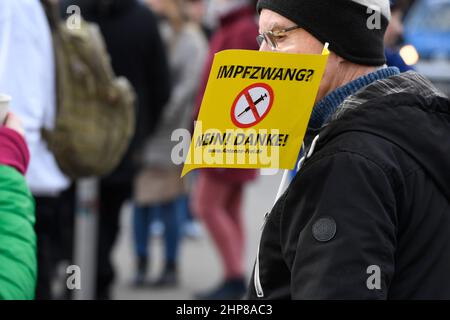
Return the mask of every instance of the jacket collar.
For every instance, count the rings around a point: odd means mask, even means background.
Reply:
[[[450,133],[450,100],[430,83],[431,82],[416,72],[410,71],[375,82],[347,98],[333,115],[330,122],[320,130],[320,137],[316,149],[320,149],[330,141],[340,135],[351,132],[358,133],[368,133],[388,141],[394,146],[400,149],[418,164],[436,184],[442,192],[450,199],[450,144],[448,140]],[[393,181],[398,186],[403,181]],[[367,146],[367,150],[371,150],[371,146]],[[373,149],[374,154],[378,151]]]
[[[319,101],[314,107],[309,124],[309,128],[319,128],[324,125],[337,110],[344,101],[350,96],[361,90],[376,81],[388,78],[399,73],[398,67],[388,67],[379,69],[373,72],[358,78],[335,90]]]

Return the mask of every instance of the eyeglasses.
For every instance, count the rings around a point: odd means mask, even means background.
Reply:
[[[294,26],[289,28],[280,30],[263,32],[263,33],[258,35],[256,38],[259,47],[261,47],[264,41],[270,46],[272,50],[278,49],[277,48],[277,39],[279,39],[285,36],[287,32],[301,28],[300,26]]]

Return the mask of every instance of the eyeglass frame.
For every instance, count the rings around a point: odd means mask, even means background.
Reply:
[[[285,36],[286,33],[294,30],[302,28],[299,25],[291,27],[285,29],[273,31],[274,30],[267,31],[260,34],[256,37],[256,40],[259,46],[260,48],[265,40],[270,47],[273,50],[277,49],[278,45],[276,39]]]

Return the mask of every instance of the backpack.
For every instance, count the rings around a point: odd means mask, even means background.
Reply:
[[[114,170],[120,162],[129,145],[135,130],[135,93],[128,80],[122,77],[116,77],[112,69],[109,56],[106,50],[103,38],[97,25],[85,21],[80,17],[80,25],[75,28],[70,28],[59,16],[57,3],[50,0],[41,0],[45,10],[51,28],[55,55],[57,99],[57,111],[54,130],[42,129],[42,135],[63,173],[73,179],[92,176],[104,176]]]

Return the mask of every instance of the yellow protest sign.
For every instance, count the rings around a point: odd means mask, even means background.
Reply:
[[[270,168],[293,169],[302,143],[329,54],[325,48],[322,55],[304,55],[270,52],[263,52],[244,50],[225,50],[215,55],[207,86],[187,157],[185,161],[182,176],[195,168]]]

